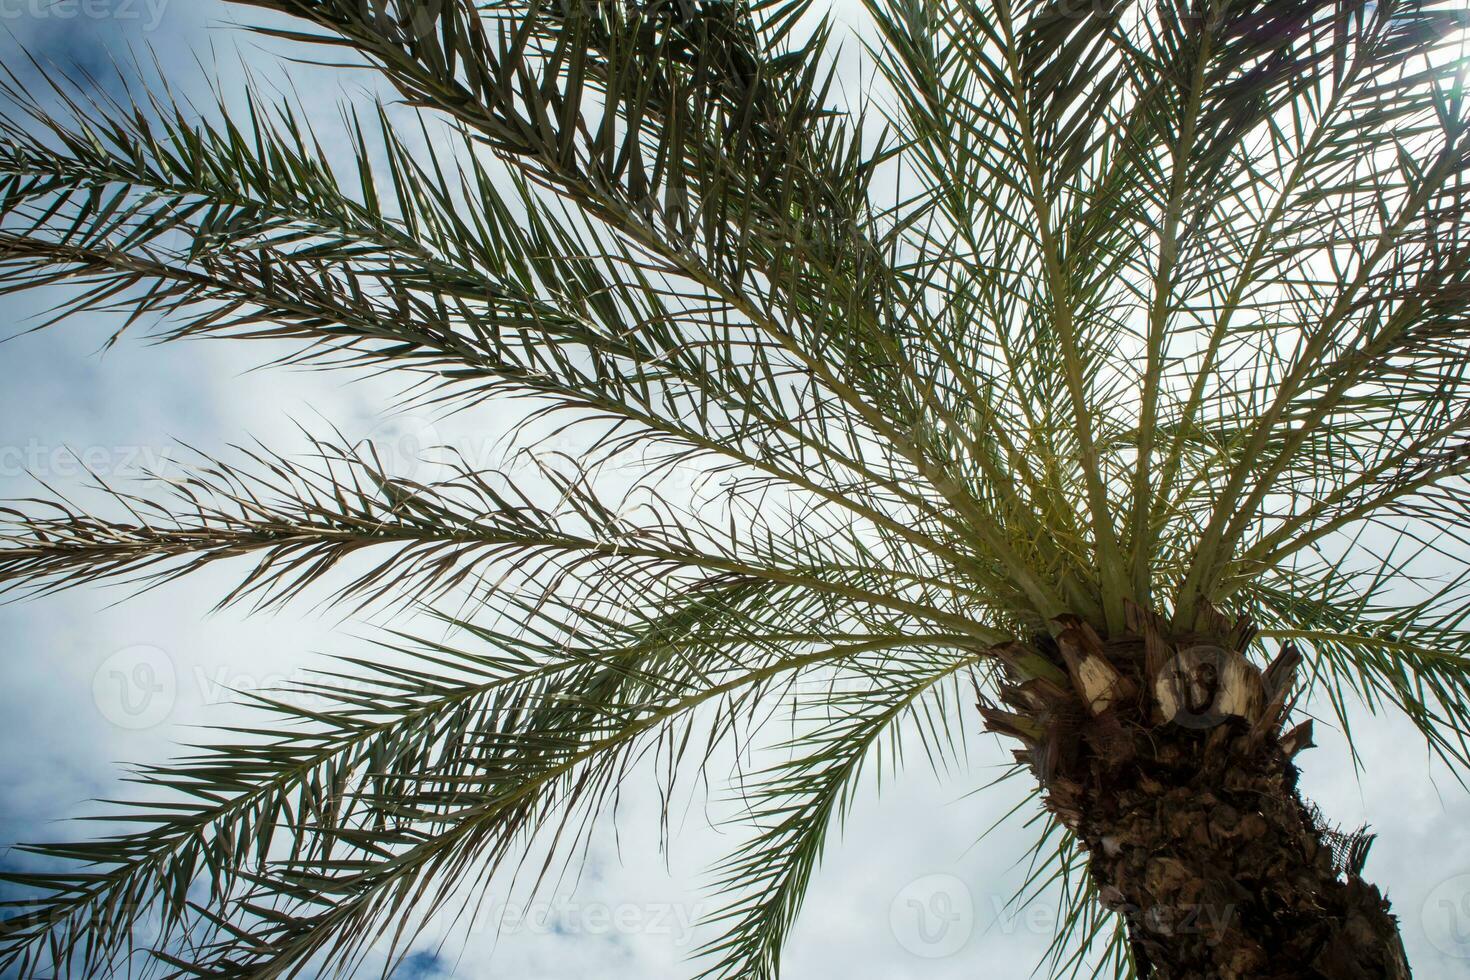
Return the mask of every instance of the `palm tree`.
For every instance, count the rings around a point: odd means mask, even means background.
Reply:
[[[158,91],[118,101],[65,86],[35,98],[12,76],[0,125],[0,263],[6,293],[73,282],[54,320],[98,309],[157,321],[162,338],[273,339],[298,363],[400,374],[414,399],[450,412],[492,402],[582,433],[588,452],[523,478],[456,460],[421,481],[388,472],[370,447],[324,438],[305,460],[254,452],[114,493],[108,514],[49,497],[5,511],[0,586],[13,597],[110,579],[151,585],[232,556],[252,563],[229,600],[270,606],[310,591],[353,606],[405,602],[441,610],[450,639],[395,638],[319,675],[312,710],[261,699],[267,718],[179,762],[141,770],[152,793],[110,837],[34,847],[53,870],[10,877],[30,890],[0,929],[0,964],[28,975],[96,975],[143,943],[171,976],[258,977],[350,971],[380,936],[406,948],[410,922],[546,841],[574,852],[638,760],[655,757],[667,783],[704,774],[718,751],[778,717],[790,725],[781,760],[741,783],[749,835],[718,869],[718,932],[694,967],[708,977],[772,977],[822,849],[862,777],[905,739],[940,761],[981,725],[1010,739],[1046,810],[1041,852],[1084,879],[1060,943],[1108,943],[1114,972],[1156,978],[1398,978],[1410,975],[1394,915],[1362,871],[1370,838],[1336,831],[1298,794],[1295,758],[1312,734],[1293,709],[1313,690],[1343,718],[1351,700],[1403,710],[1440,754],[1464,763],[1470,709],[1464,581],[1470,389],[1470,154],[1461,3],[1422,0],[1128,2],[871,0],[870,98],[842,98],[831,28],[805,1],[235,0],[315,61],[374,71],[399,104],[347,111],[350,159],[331,159],[301,111],[263,96],[201,112]],[[668,469],[698,467],[707,479],[684,492],[659,489]],[[607,473],[637,475],[613,496]]]

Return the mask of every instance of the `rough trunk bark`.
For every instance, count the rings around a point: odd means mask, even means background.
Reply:
[[[1263,672],[1243,656],[1253,633],[1244,620],[1233,624],[1207,609],[1194,633],[1170,636],[1155,616],[1131,607],[1128,634],[1104,640],[1080,620],[1063,619],[1058,635],[998,649],[1014,681],[1001,692],[1006,706],[981,705],[990,728],[1028,743],[1016,756],[1031,766],[1045,790],[1047,805],[1087,847],[1091,874],[1103,901],[1125,917],[1140,977],[1168,980],[1402,980],[1410,975],[1396,920],[1379,890],[1360,876],[1371,837],[1336,832],[1299,795],[1293,756],[1310,742],[1310,722],[1284,731],[1300,658],[1289,648]]]

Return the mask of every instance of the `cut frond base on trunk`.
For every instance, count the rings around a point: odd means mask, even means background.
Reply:
[[[1335,831],[1300,797],[1293,756],[1311,742],[1310,722],[1287,728],[1299,655],[1289,647],[1263,672],[1242,655],[1251,638],[1250,625],[1207,614],[1197,634],[1168,637],[1156,617],[1134,608],[1128,634],[1106,641],[1080,620],[1063,619],[1057,637],[1036,641],[1034,651],[1067,672],[1068,684],[1021,674],[1002,693],[1012,711],[981,705],[991,730],[1020,738],[1028,744],[1016,757],[1031,767],[1043,787],[1047,806],[1087,847],[1090,873],[1103,902],[1124,917],[1140,976],[1168,980],[1397,980],[1411,976],[1395,919],[1380,891],[1360,876],[1372,837]],[[1003,658],[1019,664],[1016,649]]]

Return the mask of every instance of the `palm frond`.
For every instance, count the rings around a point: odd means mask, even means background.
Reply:
[[[772,976],[822,852],[861,785],[914,750],[941,766],[957,752],[957,675],[981,664],[982,697],[995,690],[996,643],[1043,634],[1065,614],[1117,635],[1135,602],[1164,611],[1183,632],[1216,606],[1252,616],[1266,644],[1301,647],[1312,682],[1345,724],[1351,700],[1403,711],[1446,758],[1470,764],[1465,569],[1470,131],[1463,4],[1450,0],[1182,3],[867,0],[874,86],[843,99],[831,26],[805,1],[604,3],[234,0],[276,18],[258,29],[318,64],[370,71],[383,103],[344,112],[333,141],[306,112],[250,89],[201,111],[155,84],[115,98],[62,82],[38,96],[7,72],[0,90],[0,295],[68,287],[43,328],[85,312],[121,318],[115,340],[151,322],[154,339],[256,339],[282,363],[403,375],[405,402],[447,413],[516,405],[525,421],[582,437],[585,459],[542,457],[531,474],[501,472],[452,454],[422,481],[387,472],[371,446],[320,438],[305,461],[251,447],[233,464],[204,455],[179,478],[103,490],[96,509],[53,490],[2,511],[0,591],[13,598],[107,580],[148,588],[230,558],[252,563],[222,601],[269,607],[309,593],[357,611],[384,604],[469,605],[453,643],[401,636],[310,681],[319,708],[262,698],[267,720],[138,777],[153,797],[123,806],[129,828],[96,841],[36,848],[57,869],[9,876],[34,892],[0,928],[0,967],[89,976],[119,964],[153,930],[158,963],[180,975],[252,977],[351,971],[375,940],[402,951],[423,916],[456,914],[459,882],[515,868],[536,839],[571,853],[641,759],[658,758],[660,773],[701,772],[783,706],[793,718],[781,759],[742,787],[755,833],[714,874],[726,901],[705,951],[707,976]],[[1022,897],[1059,887],[1069,908],[1048,955],[1052,972],[1133,969],[1069,831],[1042,815]],[[657,477],[675,466],[700,470],[699,490],[665,495]],[[1013,674],[1057,667],[1006,660]]]

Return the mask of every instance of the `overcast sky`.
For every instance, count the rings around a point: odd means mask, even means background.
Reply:
[[[79,834],[57,821],[86,811],[86,799],[118,794],[119,762],[162,760],[178,742],[201,737],[189,727],[238,719],[227,692],[279,685],[327,654],[359,650],[363,628],[301,607],[267,617],[208,611],[239,569],[220,568],[128,601],[118,590],[84,590],[0,608],[0,759],[6,790],[0,797],[2,842]],[[183,457],[182,442],[213,451],[256,438],[282,452],[302,447],[298,422],[405,447],[436,439],[454,442],[504,430],[509,420],[488,412],[446,420],[390,414],[393,387],[331,374],[251,370],[269,357],[261,348],[201,343],[151,347],[134,337],[101,354],[110,325],[92,318],[0,344],[0,495],[17,498],[37,491],[27,472],[63,490],[82,481],[77,456],[102,475],[119,480]],[[1019,977],[1030,973],[1050,938],[1055,896],[1017,913],[1004,906],[1026,875],[1024,814],[977,844],[982,832],[1016,804],[1024,788],[1013,784],[973,795],[999,773],[1009,747],[976,734],[969,769],[939,778],[921,768],[864,795],[840,840],[830,848],[787,954],[787,974],[797,979]],[[435,950],[433,928],[398,976],[562,978],[675,978],[698,935],[690,927],[713,902],[698,886],[707,868],[737,837],[711,825],[700,798],[676,816],[672,852],[659,852],[656,800],[635,783],[613,833],[604,826],[581,873],[547,895],[555,909],[531,909],[531,924],[517,924],[520,897],[494,894],[511,912],[499,934],[487,920]],[[1319,718],[1318,747],[1303,757],[1306,794],[1345,827],[1368,822],[1380,835],[1367,868],[1393,899],[1419,977],[1470,975],[1470,802],[1451,774],[1433,766],[1417,734],[1399,718],[1361,721],[1359,749],[1368,777],[1356,775],[1340,735]],[[228,89],[241,50],[252,65],[273,64],[266,51],[228,27],[219,4],[195,0],[0,0],[0,55],[8,64],[22,47],[43,61],[77,64],[104,78],[112,61],[145,44],[159,52],[181,91],[201,90],[200,59]],[[37,295],[0,305],[0,334],[13,334],[56,296]],[[326,106],[361,95],[353,84],[315,75],[309,101]]]

